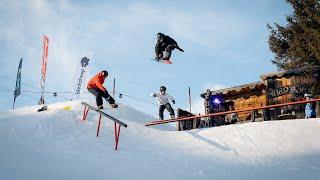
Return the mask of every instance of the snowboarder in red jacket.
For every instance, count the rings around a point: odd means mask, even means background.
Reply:
[[[103,109],[103,101],[102,97],[106,99],[108,101],[112,108],[117,108],[118,106],[115,102],[115,100],[111,97],[106,89],[103,85],[104,82],[108,75],[108,71],[104,70],[102,71],[94,76],[95,77],[91,78],[87,85],[87,88],[89,92],[93,94],[96,98],[96,104],[99,109]]]

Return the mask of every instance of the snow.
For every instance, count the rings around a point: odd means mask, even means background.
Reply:
[[[128,124],[128,128],[121,128],[118,152],[114,150],[114,131],[113,122],[103,117],[99,138],[96,137],[98,114],[90,110],[87,121],[81,121],[83,108],[78,101],[48,105],[49,111],[36,112],[39,106],[29,107],[0,113],[0,180],[18,179],[29,180],[44,179],[48,180],[65,179],[108,179],[171,180],[182,179],[186,180],[197,179],[244,179],[248,180],[267,179],[320,179],[320,119],[273,121],[239,124],[180,132],[174,130],[172,126],[145,127],[143,123],[157,119],[122,103],[118,109],[106,109],[105,112]],[[65,107],[72,107],[67,111]]]

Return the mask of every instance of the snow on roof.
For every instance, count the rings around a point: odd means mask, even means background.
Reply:
[[[211,90],[211,95],[216,95],[221,94],[225,95],[229,93],[238,93],[242,91],[252,91],[254,89],[264,89],[265,87],[264,82],[262,81],[257,81],[259,82],[255,82],[247,84],[236,86],[228,88],[212,91]],[[206,93],[202,93],[200,96],[203,98],[204,98]]]
[[[265,80],[269,78],[280,78],[284,76],[294,75],[298,75],[304,72],[311,71],[311,72],[318,71],[320,70],[320,67],[318,66],[315,66],[311,67],[298,68],[290,70],[285,70],[277,72],[262,74],[260,77],[260,79]]]

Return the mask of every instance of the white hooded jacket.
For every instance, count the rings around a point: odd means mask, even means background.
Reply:
[[[160,105],[164,105],[170,102],[169,101],[169,100],[173,101],[174,99],[173,97],[166,93],[163,95],[160,93],[152,93],[151,96],[153,96],[157,97],[158,103]]]

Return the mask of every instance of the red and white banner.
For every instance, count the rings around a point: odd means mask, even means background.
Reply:
[[[48,51],[49,39],[48,37],[44,35],[43,38],[43,48],[42,61],[41,76],[41,80],[40,84],[42,91],[44,91],[46,76],[47,65],[48,59]]]

